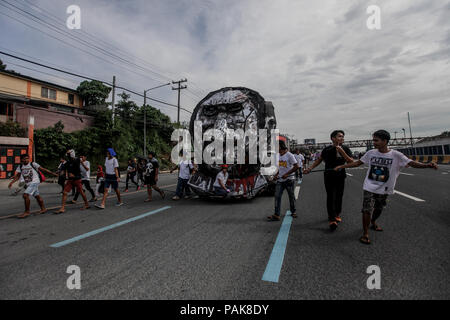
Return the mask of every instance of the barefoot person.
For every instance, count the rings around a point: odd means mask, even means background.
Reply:
[[[18,216],[18,218],[27,218],[30,214],[30,196],[34,196],[40,207],[39,215],[48,211],[45,207],[44,202],[39,193],[39,187],[41,180],[39,170],[58,177],[58,174],[52,172],[42,167],[38,164],[34,162],[30,162],[28,154],[24,154],[20,156],[21,164],[17,168],[14,177],[8,186],[9,190],[12,187],[13,183],[20,179],[20,182],[26,183],[25,184],[26,189],[23,196],[25,204],[25,209],[24,213]]]
[[[332,145],[325,148],[310,167],[304,170],[305,175],[309,173],[323,161],[325,162],[324,182],[327,195],[327,207],[329,226],[330,230],[334,231],[342,220],[341,216],[342,206],[342,200],[344,192],[346,174],[345,170],[336,171],[332,170],[337,166],[352,162],[353,160],[351,151],[347,146],[343,145],[345,132],[341,130],[336,130],[331,133],[330,137],[332,141]]]
[[[280,221],[281,202],[284,189],[286,189],[289,198],[291,214],[293,218],[297,218],[296,210],[294,193],[295,183],[295,173],[299,167],[296,159],[293,154],[289,152],[283,140],[279,142],[278,167],[277,180],[275,192],[275,213],[271,216],[267,217],[267,221]]]
[[[157,185],[157,183],[159,176],[159,163],[154,152],[150,151],[148,155],[148,158],[145,169],[146,167],[144,178],[145,185],[147,185],[147,194],[148,196],[145,202],[149,202],[152,201],[152,189],[155,189],[161,196],[164,200],[165,194]]]
[[[107,148],[107,156],[105,160],[105,175],[106,173],[104,184],[104,189],[102,201],[100,205],[94,205],[100,209],[105,209],[106,200],[108,195],[109,188],[111,187],[115,192],[117,196],[117,201],[116,206],[122,206],[124,202],[122,202],[118,185],[120,181],[120,174],[118,169],[119,167],[118,161],[116,157],[117,155],[113,148]]]
[[[384,207],[386,206],[386,200],[389,194],[393,194],[397,178],[401,168],[408,166],[415,168],[429,168],[438,169],[437,165],[433,163],[424,164],[419,162],[413,161],[398,151],[389,149],[388,145],[390,138],[390,134],[384,130],[378,130],[373,135],[373,143],[375,148],[365,153],[360,160],[344,165],[336,166],[336,171],[346,168],[356,167],[365,164],[369,165],[363,187],[364,192],[362,213],[363,215],[363,234],[359,241],[365,244],[370,244],[369,235],[369,226],[376,231],[382,231],[382,229],[376,222],[380,216]]]
[[[75,151],[72,149],[67,151],[66,155],[67,157],[67,161],[65,165],[66,173],[66,182],[62,198],[62,207],[54,214],[60,214],[65,212],[65,208],[67,197],[67,193],[75,189],[80,193],[83,199],[84,203],[84,207],[81,208],[81,210],[89,209],[90,207],[85,194],[82,187],[82,177],[80,168],[81,162],[80,158],[75,156]]]

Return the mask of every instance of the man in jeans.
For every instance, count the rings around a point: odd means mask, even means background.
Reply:
[[[280,216],[281,202],[284,189],[286,189],[289,197],[290,207],[291,214],[293,218],[297,218],[295,203],[294,191],[295,183],[295,173],[299,167],[297,161],[292,153],[289,152],[284,142],[285,141],[280,141],[279,144],[278,165],[277,182],[275,192],[275,213],[271,216],[267,217],[268,221],[279,221],[281,220]]]
[[[176,193],[172,200],[178,200],[182,198],[184,193],[185,194],[185,198],[189,198],[191,195],[191,191],[188,185],[188,181],[189,181],[191,175],[191,171],[195,170],[194,169],[194,166],[191,161],[192,160],[182,160],[175,168],[170,171],[171,174],[177,167],[179,170],[178,182],[177,184]]]

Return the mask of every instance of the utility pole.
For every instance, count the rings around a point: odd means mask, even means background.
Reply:
[[[146,100],[147,98],[146,93],[151,90],[152,90],[166,86],[170,85],[171,84],[170,82],[165,84],[150,88],[146,90],[144,90],[144,106],[143,104],[144,112],[144,150],[144,156],[147,156],[146,143]]]
[[[147,156],[146,151],[146,94],[147,90],[144,90],[144,125],[144,152],[143,156],[145,157]]]
[[[395,138],[394,139],[396,140],[397,131],[394,132]]]
[[[112,95],[112,113],[113,127],[114,125],[114,121],[115,117],[114,115],[115,99],[115,92],[116,78],[117,77],[113,76],[113,80]]]
[[[411,144],[412,150],[414,155],[415,155],[413,141],[412,133],[411,124],[410,118],[410,114],[408,111],[408,116],[409,128],[410,132]]]
[[[172,87],[172,90],[177,90],[178,92],[178,102],[177,119],[177,123],[180,124],[180,93],[182,89],[186,89],[187,87],[187,85],[183,86],[181,86],[181,83],[186,82],[187,82],[187,79],[176,81],[172,81],[172,84],[178,84],[178,87]]]

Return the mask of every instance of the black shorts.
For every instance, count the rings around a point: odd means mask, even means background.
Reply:
[[[156,185],[155,177],[153,176],[145,176],[144,183],[145,185],[149,185],[152,186]]]

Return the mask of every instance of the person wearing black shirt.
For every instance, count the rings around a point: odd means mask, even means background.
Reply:
[[[155,156],[154,152],[150,151],[148,157],[145,174],[145,185],[147,185],[147,198],[144,202],[148,202],[152,201],[152,189],[156,190],[161,196],[164,200],[165,194],[158,186],[157,188],[157,184],[159,173],[159,163]]]
[[[342,207],[342,201],[344,190],[346,175],[345,169],[338,171],[332,170],[337,166],[353,162],[353,156],[350,150],[347,146],[343,145],[345,132],[341,130],[336,130],[331,133],[331,139],[333,144],[323,149],[318,159],[308,168],[304,170],[305,175],[309,173],[323,161],[325,162],[324,181],[327,194],[327,207],[329,226],[331,230],[336,230],[338,223],[342,221],[341,215]]]
[[[54,213],[59,214],[65,212],[65,208],[67,197],[67,193],[71,191],[74,187],[80,193],[84,201],[85,205],[82,210],[90,208],[87,198],[83,190],[82,185],[80,165],[81,163],[80,158],[75,156],[75,150],[68,150],[66,156],[67,154],[67,161],[65,165],[66,173],[66,182],[62,198],[62,205],[60,209]]]

